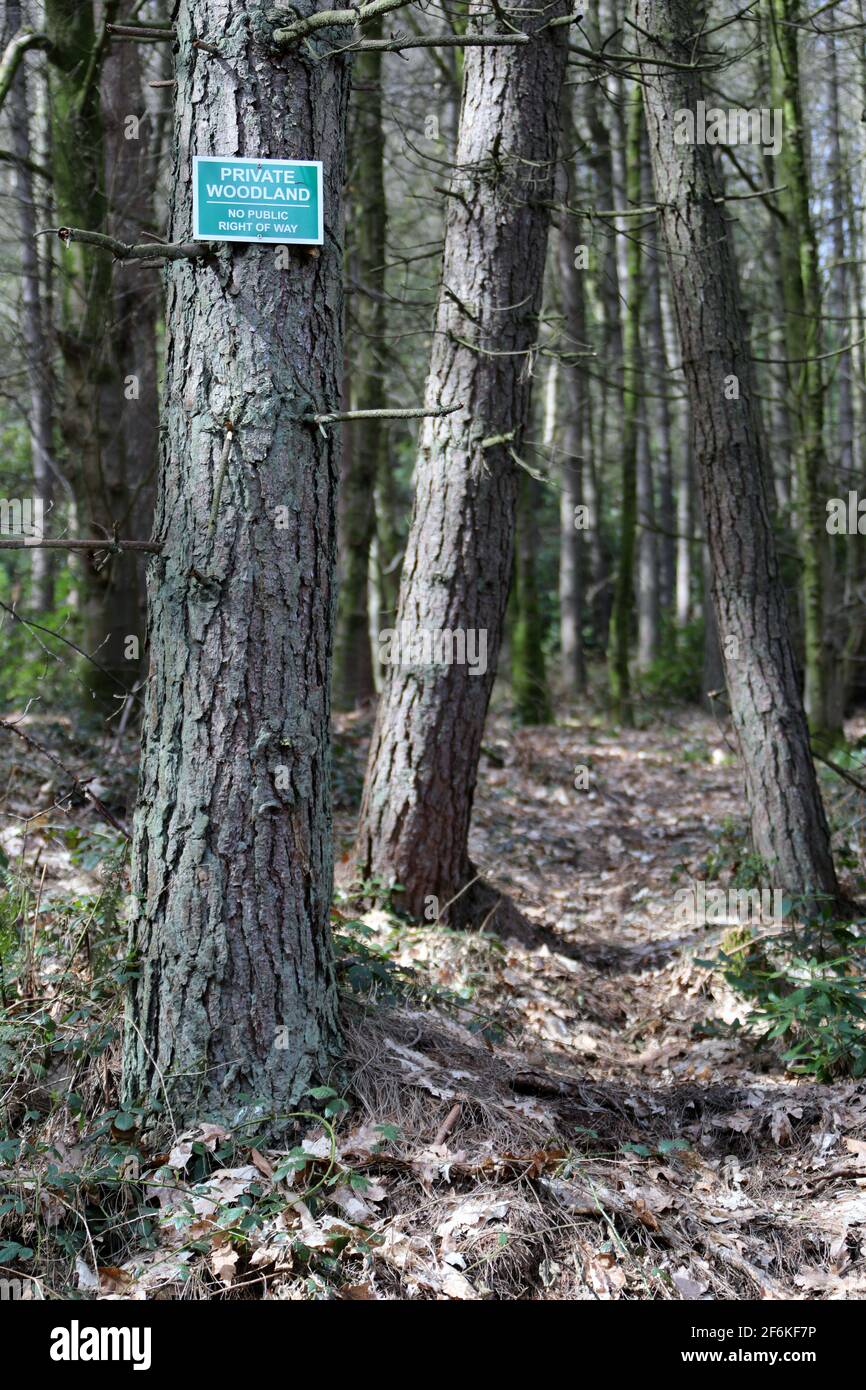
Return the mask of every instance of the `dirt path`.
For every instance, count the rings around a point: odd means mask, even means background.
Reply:
[[[716,724],[702,715],[684,713],[650,731],[608,734],[585,723],[515,733],[505,721],[488,728],[470,847],[478,868],[513,896],[527,917],[556,933],[551,945],[533,951],[511,942],[500,952],[427,930],[408,934],[395,953],[407,963],[422,964],[442,987],[472,986],[474,1002],[505,1020],[505,1037],[494,1051],[507,1063],[510,1088],[545,1110],[570,1157],[541,1185],[572,1213],[569,1236],[554,1235],[549,1258],[562,1269],[564,1248],[580,1273],[540,1297],[817,1298],[866,1297],[866,1085],[847,1082],[821,1087],[787,1077],[772,1055],[723,1030],[741,1007],[725,983],[695,960],[714,953],[719,928],[685,928],[675,920],[676,890],[701,877],[725,819],[743,824],[744,805],[737,765]],[[448,1048],[440,1041],[414,1051],[448,1071]],[[465,1154],[484,1138],[471,1127],[448,1142]],[[481,1062],[465,1053],[460,1062],[462,1081]],[[575,789],[575,772],[588,768],[588,786]],[[490,1104],[503,1095],[491,1079]]]

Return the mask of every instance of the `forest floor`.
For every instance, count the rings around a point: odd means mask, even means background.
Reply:
[[[475,864],[544,930],[545,941],[534,949],[511,940],[496,948],[429,929],[405,933],[401,949],[390,939],[389,950],[449,989],[470,988],[475,1009],[488,1009],[505,1033],[491,1053],[467,1043],[456,1056],[418,1020],[418,1037],[395,1055],[412,1087],[427,1087],[429,1208],[421,1218],[431,1269],[457,1268],[468,1286],[451,1281],[450,1297],[529,1296],[545,1298],[858,1298],[866,1293],[866,1084],[846,1081],[820,1086],[787,1076],[778,1055],[728,1027],[746,1012],[721,975],[698,962],[715,955],[726,928],[678,925],[677,888],[710,877],[746,834],[741,776],[725,730],[703,714],[675,711],[646,730],[605,732],[599,721],[574,719],[553,728],[515,730],[503,719],[488,727],[470,846]],[[586,790],[572,788],[577,766],[590,768]],[[453,1126],[438,1145],[428,1143],[451,1114]],[[379,925],[383,940],[393,931],[386,918]],[[438,1287],[418,1277],[419,1292]]]
[[[302,1122],[290,1149],[206,1123],[158,1156],[122,1149],[122,1189],[93,1167],[99,1112],[110,1113],[113,1150],[128,1139],[116,1103],[118,1001],[96,981],[94,951],[82,958],[72,903],[109,890],[90,840],[58,829],[57,809],[28,824],[26,853],[37,858],[41,944],[30,951],[30,982],[8,1014],[20,1031],[0,1033],[6,1105],[26,1142],[0,1156],[0,1183],[18,1205],[0,1207],[0,1274],[31,1272],[49,1294],[71,1285],[83,1296],[409,1299],[856,1299],[866,1296],[866,1083],[842,1080],[822,1086],[787,1075],[778,1053],[729,1026],[745,1017],[742,1000],[704,963],[720,946],[725,928],[681,926],[675,909],[677,889],[733,867],[744,815],[741,776],[723,729],[703,714],[676,709],[641,731],[613,731],[584,713],[551,727],[516,731],[499,716],[488,724],[471,839],[472,859],[539,929],[533,944],[405,924],[389,906],[359,915],[351,900],[349,852],[370,718],[355,715],[338,720],[335,769],[340,890],[334,912],[344,990],[346,1056],[331,1085],[309,1101],[325,1123]],[[57,781],[39,786],[5,741],[0,750],[6,795],[0,840],[12,864],[22,848],[23,817],[58,794]],[[64,1039],[62,1063],[43,1054],[38,1069],[22,1061],[37,998]],[[100,797],[122,818],[136,753],[130,743],[98,785]],[[74,1208],[78,1242],[47,1254]],[[575,768],[588,768],[588,787],[575,790]],[[37,1251],[16,1261],[15,1241]],[[83,825],[81,806],[67,817]]]

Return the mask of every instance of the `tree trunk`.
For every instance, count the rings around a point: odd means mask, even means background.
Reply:
[[[27,421],[31,452],[31,465],[36,496],[41,499],[46,520],[50,514],[54,497],[51,369],[42,300],[36,210],[36,191],[33,170],[28,166],[33,158],[31,133],[32,119],[28,97],[28,75],[25,64],[17,74],[8,96],[12,150],[18,161],[15,173],[21,247],[21,335],[28,380],[29,417]],[[54,601],[54,556],[50,550],[35,548],[31,552],[32,600],[41,612],[51,611]],[[23,27],[20,0],[8,0],[4,41]]]
[[[662,277],[660,253],[655,251],[646,257],[648,341],[652,351],[654,372],[650,379],[651,394],[647,404],[653,448],[652,459],[658,494],[656,551],[658,559],[658,603],[665,622],[665,641],[671,636],[675,583],[676,510],[673,477],[673,458],[671,408],[668,393],[670,389],[671,375],[666,353],[662,305]]]
[[[512,687],[516,722],[523,725],[540,725],[551,722],[552,714],[548,688],[543,640],[544,634],[537,573],[538,528],[537,519],[543,501],[540,482],[523,471],[518,481],[518,510],[513,602],[514,622],[511,637]]]
[[[383,691],[368,764],[356,852],[364,876],[404,885],[399,904],[418,917],[432,896],[442,911],[472,878],[467,839],[484,722],[498,657],[512,565],[517,473],[511,450],[519,453],[529,407],[532,357],[545,263],[547,204],[552,200],[560,92],[565,60],[564,29],[542,27],[549,20],[523,0],[508,16],[528,32],[544,30],[526,46],[471,48],[466,54],[457,165],[448,200],[442,280],[426,395],[428,407],[456,407],[450,415],[425,421],[420,435],[413,516],[403,570],[394,659]],[[472,893],[463,893],[451,917],[472,916]],[[453,665],[429,659],[441,639],[437,657],[458,655]],[[467,644],[462,663],[455,630]]]
[[[149,573],[151,658],[134,847],[134,916],[130,945],[137,966],[127,1011],[124,1052],[126,1103],[169,1108],[176,1125],[205,1114],[237,1114],[244,1096],[275,1115],[293,1108],[336,1049],[336,1003],[328,927],[332,864],[329,776],[329,719],[339,429],[324,435],[302,417],[336,408],[340,400],[342,288],[341,208],[347,91],[346,59],[310,64],[302,49],[274,54],[244,0],[180,0],[177,16],[177,83],[171,240],[191,236],[191,159],[194,154],[324,160],[325,245],[319,250],[215,243],[206,261],[173,261],[168,268],[165,412],[155,531],[163,549]],[[192,45],[218,27],[221,58]]]
[[[846,232],[846,208],[854,205],[849,175],[843,151],[839,77],[836,46],[838,39],[834,36],[828,43],[831,162],[831,197],[833,264],[827,303],[837,350],[849,339],[859,337],[851,310],[851,269],[858,264],[856,254],[849,247]],[[828,557],[843,582],[829,589],[828,622],[845,633],[842,645],[844,657],[830,672],[830,727],[841,728],[866,630],[862,601],[857,596],[864,577],[863,551],[858,537],[843,537],[844,555],[837,548]],[[834,474],[839,480],[840,496],[859,485],[855,453],[856,426],[851,351],[841,351],[836,359],[836,414],[838,434],[838,463]]]
[[[700,703],[710,714],[724,710],[723,700],[725,692],[725,672],[712,593],[712,563],[708,544],[704,541],[701,546],[702,578],[703,644],[700,698]]]
[[[640,359],[640,330],[642,283],[641,231],[634,218],[629,218],[626,256],[628,297],[623,339],[624,373],[623,411],[621,448],[621,508],[617,568],[608,653],[610,693],[616,717],[625,725],[632,725],[634,720],[629,662],[629,655],[634,605],[634,579],[637,524],[637,458],[639,418],[638,374]],[[639,87],[635,85],[630,95],[625,156],[626,170],[626,203],[630,209],[641,205],[641,144],[644,119]]]
[[[577,192],[573,166],[575,140],[571,108],[571,92],[564,95],[562,128],[563,208],[560,214],[557,243],[557,266],[562,302],[565,354],[576,354],[566,358],[563,367],[564,424],[561,467],[559,578],[560,644],[563,683],[569,697],[585,691],[586,672],[582,638],[584,601],[583,540],[587,528],[578,524],[586,518],[591,526],[597,526],[597,519],[576,511],[586,503],[581,494],[585,461],[591,453],[590,422],[591,401],[588,378],[578,354],[587,351],[587,317],[584,278],[588,269],[576,262],[583,244],[580,219],[568,209],[575,205]]]
[[[831,709],[831,669],[840,659],[826,612],[829,549],[823,500],[827,472],[824,439],[824,385],[822,365],[822,317],[820,271],[816,235],[810,205],[810,176],[800,88],[798,25],[802,18],[801,0],[765,0],[774,103],[782,108],[784,139],[776,165],[780,184],[779,203],[786,217],[780,232],[781,240],[789,390],[793,398],[796,428],[797,502],[797,532],[800,546],[805,657],[805,702],[811,730],[822,743],[832,744],[840,732],[838,711]]]
[[[658,410],[667,382],[663,353],[654,362],[655,371],[643,370],[640,385],[636,466],[637,554],[637,668],[646,672],[658,658],[661,644],[662,567],[665,538],[659,526],[659,510],[656,499],[658,474],[664,475],[665,465],[659,463],[669,442],[663,432],[663,421]],[[658,256],[654,252],[641,258],[642,296],[642,315],[647,323],[642,335],[648,346],[663,348],[660,320],[653,318],[660,312]],[[652,182],[643,115],[641,111],[640,147],[641,205],[652,205]],[[643,231],[637,226],[632,234],[643,237]]]
[[[636,456],[636,499],[638,523],[637,550],[637,663],[639,671],[646,671],[658,657],[660,638],[659,572],[659,539],[656,522],[653,467],[645,403],[640,412]]]
[[[153,270],[131,264],[115,275],[112,288],[112,320],[105,351],[108,370],[101,395],[102,489],[107,511],[123,536],[147,540],[152,530],[159,441],[159,409],[156,351],[157,320],[162,310],[162,285]],[[155,148],[149,115],[137,122],[145,108],[140,44],[115,42],[106,53],[101,84],[109,232],[123,242],[135,242],[154,227]],[[128,553],[113,556],[106,573],[104,626],[110,633],[108,651],[116,644],[124,659],[123,677],[128,685],[134,683],[143,668],[146,619],[145,573],[139,557]]]
[[[839,897],[827,824],[818,790],[776,558],[768,498],[768,474],[757,413],[749,351],[744,336],[736,271],[710,148],[703,144],[675,142],[673,112],[694,109],[703,95],[698,75],[685,69],[700,58],[692,34],[692,6],[685,0],[636,0],[636,39],[645,58],[682,63],[681,69],[643,66],[644,94],[661,227],[669,252],[669,269],[695,432],[695,450],[714,576],[714,599],[734,722],[744,766],[754,844],[780,888],[813,902],[818,896]],[[732,376],[740,383],[737,399],[725,395]]]
[[[74,496],[77,525],[83,535],[111,535],[114,522],[121,520],[112,509],[116,500],[105,482],[114,471],[113,460],[103,456],[102,404],[107,393],[122,389],[106,351],[107,327],[112,321],[112,266],[106,254],[75,242],[63,251],[60,272],[60,329],[58,337],[63,359],[63,435],[68,455],[67,472]],[[51,41],[49,71],[53,186],[58,224],[104,232],[107,209],[99,71],[92,0],[45,0],[46,29]],[[83,648],[99,665],[85,663],[80,673],[100,712],[113,712],[128,682],[129,669],[124,657],[124,626],[116,626],[112,581],[119,555],[100,567],[94,554],[81,558],[79,592]]]
[[[586,495],[582,500],[590,508],[590,528],[588,532],[592,586],[591,615],[595,640],[603,652],[607,645],[612,604],[611,560],[602,530],[602,481],[608,464],[619,456],[622,421],[623,355],[620,281],[617,250],[618,234],[606,218],[592,231],[592,265],[595,289],[604,314],[600,355],[599,407],[594,423],[600,462],[591,457],[585,466],[583,484]],[[592,173],[595,206],[611,211],[615,203],[611,133],[602,113],[609,107],[604,98],[604,77],[602,72],[582,89],[589,136],[587,162]],[[586,31],[594,50],[601,47],[598,11],[590,6],[585,18]]]
[[[690,407],[686,412],[685,446],[682,451],[680,472],[677,495],[676,591],[675,615],[677,628],[681,631],[686,628],[692,618],[692,591],[694,503],[694,432]]]
[[[384,178],[384,138],[382,126],[381,52],[361,52],[357,57],[354,75],[353,174],[349,193],[354,256],[352,261],[357,283],[352,304],[352,325],[358,348],[350,368],[352,408],[362,410],[384,409],[387,404],[385,368],[387,319],[385,301],[385,279],[387,214]],[[375,691],[371,649],[368,595],[371,546],[375,532],[375,491],[387,446],[387,423],[380,418],[355,422],[351,466],[344,471],[340,550],[343,563],[334,656],[334,704],[337,709],[350,709],[373,698]],[[367,27],[371,38],[382,36],[381,19]]]

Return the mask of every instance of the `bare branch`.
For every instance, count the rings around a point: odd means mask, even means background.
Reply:
[[[105,234],[75,228],[61,227],[45,229],[35,234],[39,236],[57,234],[64,244],[81,243],[111,252],[118,261],[137,260],[141,261],[195,259],[208,255],[208,246],[203,243],[154,243],[127,244]]]
[[[134,690],[130,690],[121,679],[61,632],[41,624],[33,619],[23,617],[12,607],[0,600],[0,609],[6,613],[17,623],[29,631],[44,634],[60,642],[71,650],[119,687],[127,698],[142,704],[141,698]],[[37,638],[38,645],[49,656],[55,655]]]
[[[340,422],[368,419],[409,419],[427,417],[443,417],[463,407],[461,402],[453,406],[428,409],[424,408],[414,408],[376,409],[334,412],[303,417],[305,423],[322,425]]]
[[[128,842],[131,838],[129,832],[97,796],[88,789],[87,782],[82,780],[70,769],[48,748],[23,730],[15,723],[0,718],[0,728],[22,740],[30,750],[40,754],[71,779],[74,789],[80,792],[93,806],[102,819],[125,837]]]
[[[410,0],[368,0],[367,4],[361,4],[352,9],[326,10],[316,12],[288,27],[275,30],[273,36],[274,44],[280,47],[293,44],[321,28],[354,26],[405,6]]]
[[[34,540],[27,538],[0,538],[0,549],[53,549],[92,552],[103,551],[115,553],[128,552],[161,553],[162,545],[156,542],[134,540],[94,539],[54,539]]]
[[[18,68],[26,52],[33,48],[48,49],[52,46],[47,34],[26,29],[22,29],[9,41],[0,60],[0,107],[2,107]]]
[[[25,169],[32,174],[47,180],[52,179],[52,173],[48,168],[14,152],[4,149],[0,149],[0,162],[12,164]]]
[[[368,51],[395,52],[416,48],[504,46],[531,42],[531,36],[515,30],[510,34],[484,35],[480,34],[422,35],[395,37],[390,39],[358,40],[315,56],[317,60],[348,52]],[[320,11],[299,19],[293,24],[273,31],[274,46],[280,48],[295,44],[321,29],[334,27],[355,28],[380,16],[408,6],[412,0],[369,0],[351,8]],[[175,29],[151,25],[128,24],[107,26],[112,37],[134,40],[164,41],[175,37]],[[551,20],[543,28],[576,23],[583,18],[582,14],[574,13]],[[193,41],[195,46],[215,53],[219,52],[198,41]]]
[[[484,35],[443,36],[429,35],[391,39],[359,40],[340,48],[333,49],[321,54],[315,55],[317,59],[325,58],[348,52],[370,51],[389,52],[401,52],[405,49],[451,47],[477,47],[510,46],[530,43],[531,37],[526,34],[514,34],[482,36]]]
[[[165,41],[172,42],[175,38],[175,31],[173,26],[164,27],[153,25],[109,24],[106,29],[109,36],[116,39],[129,39],[153,42]]]

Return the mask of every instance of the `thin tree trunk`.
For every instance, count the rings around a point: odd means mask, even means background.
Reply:
[[[266,1113],[292,1110],[314,1077],[321,1075],[336,1045],[336,1003],[328,927],[332,867],[329,773],[329,717],[339,431],[322,432],[302,420],[307,412],[334,409],[340,400],[342,292],[341,208],[347,91],[346,59],[311,64],[300,50],[276,55],[261,43],[247,0],[221,0],[220,59],[192,45],[214,25],[214,0],[180,0],[177,16],[177,79],[171,240],[191,236],[190,161],[195,153],[324,160],[325,243],[318,256],[299,248],[215,244],[207,261],[169,263],[164,429],[155,530],[163,549],[149,574],[151,658],[134,847],[134,916],[130,945],[137,966],[128,1006],[124,1048],[126,1103],[168,1110],[177,1125],[206,1113],[237,1114],[247,1096]]]
[[[658,461],[666,444],[659,416],[660,393],[665,387],[664,360],[663,354],[657,360],[657,372],[644,371],[640,382],[641,396],[638,408],[638,435],[636,463],[637,557],[637,665],[639,671],[647,671],[658,658],[661,644],[661,598],[664,537],[659,528],[659,517],[656,498]],[[658,298],[658,257],[654,251],[641,257],[642,305],[646,327],[643,335],[648,346],[660,346],[660,323],[655,316],[660,309]],[[649,167],[645,123],[641,111],[640,151],[641,205],[652,205],[652,175]],[[644,236],[639,226],[633,234]]]
[[[43,312],[36,212],[37,187],[30,164],[33,158],[31,133],[32,119],[28,94],[28,77],[25,65],[17,74],[8,96],[12,150],[18,161],[15,174],[19,217],[21,268],[21,333],[28,378],[29,419],[28,423],[31,451],[31,464],[36,495],[42,502],[45,518],[49,517],[54,497],[54,481],[52,467],[52,385],[45,316]],[[54,554],[49,550],[34,548],[31,552],[33,600],[42,613],[51,610],[54,602]],[[7,30],[13,34],[23,26],[21,0],[7,0]]]
[[[789,388],[793,395],[797,432],[796,442],[798,534],[801,558],[805,661],[805,703],[811,729],[820,741],[832,744],[839,732],[838,711],[831,710],[830,673],[838,657],[826,611],[828,544],[823,496],[827,472],[824,439],[824,386],[822,364],[821,286],[816,234],[810,207],[810,175],[800,85],[798,24],[803,16],[800,0],[764,0],[768,22],[773,99],[783,112],[784,139],[777,163],[782,188],[778,196],[786,219],[781,229],[782,258]]]
[[[551,722],[552,712],[548,688],[544,647],[544,632],[537,571],[538,533],[537,517],[542,504],[541,483],[523,471],[518,481],[519,490],[513,602],[514,620],[511,637],[511,661],[514,707],[517,723],[525,725],[540,725]]]
[[[657,519],[658,603],[666,625],[665,638],[671,634],[675,584],[676,511],[673,478],[673,456],[671,410],[668,394],[671,378],[666,352],[662,314],[660,254],[656,250],[646,258],[648,343],[653,355],[654,374],[649,378],[651,394],[647,403],[651,431],[653,472],[656,478],[658,498]]]
[[[611,622],[608,654],[610,693],[616,715],[624,725],[631,725],[634,721],[629,656],[634,604],[634,579],[637,526],[637,460],[639,420],[638,374],[640,362],[640,331],[642,288],[642,260],[639,225],[630,217],[626,252],[628,299],[623,338],[624,372],[623,412],[621,451],[620,531],[617,562],[617,573]],[[644,119],[639,88],[636,84],[631,92],[627,125],[626,172],[626,204],[630,209],[641,205],[641,144]]]
[[[113,374],[106,353],[107,326],[112,320],[111,264],[105,254],[75,242],[62,252],[59,279],[60,301],[59,342],[63,359],[63,436],[68,455],[68,475],[74,496],[76,523],[83,535],[110,534],[117,518],[105,486],[101,406],[107,392],[120,388],[120,380],[108,381]],[[46,29],[51,41],[49,71],[53,192],[59,224],[104,232],[106,220],[104,145],[98,64],[91,61],[97,47],[93,0],[45,0]],[[78,587],[84,650],[98,661],[100,669],[86,663],[80,672],[101,713],[115,710],[128,678],[122,628],[114,628],[110,589],[119,555],[100,567],[94,555],[83,556]]]
[[[659,576],[659,540],[656,525],[653,466],[645,400],[639,414],[636,460],[636,502],[638,523],[637,546],[637,662],[639,670],[646,671],[658,657],[660,638]]]
[[[587,314],[584,278],[589,268],[577,262],[583,242],[581,220],[569,210],[576,204],[577,192],[573,163],[575,140],[570,90],[563,95],[562,146],[562,179],[563,207],[559,220],[556,263],[561,293],[564,328],[564,351],[575,356],[566,357],[562,370],[564,414],[561,466],[559,580],[560,645],[563,683],[570,697],[582,692],[587,682],[583,644],[584,577],[584,538],[587,528],[578,526],[585,516],[576,509],[586,505],[582,493],[584,462],[591,452],[590,433],[591,402],[588,377],[578,354],[587,350]],[[588,518],[591,526],[597,526],[597,518]]]
[[[594,422],[600,461],[590,458],[584,472],[585,503],[590,508],[591,528],[588,533],[592,584],[591,610],[594,636],[602,652],[607,646],[612,604],[611,564],[601,525],[601,480],[606,466],[619,456],[622,417],[623,351],[620,281],[617,250],[618,234],[604,219],[599,219],[600,227],[593,228],[593,270],[596,292],[602,307],[603,327],[600,355],[599,408]],[[600,73],[584,89],[586,118],[589,135],[587,161],[592,173],[595,205],[609,211],[615,206],[614,180],[611,135],[604,118],[604,78]],[[585,18],[589,40],[595,50],[601,47],[598,13],[591,6]]]
[[[442,280],[427,388],[427,405],[457,407],[448,416],[425,422],[420,433],[414,511],[403,571],[394,658],[383,693],[367,770],[356,853],[364,876],[404,885],[399,904],[420,917],[430,896],[444,910],[473,877],[467,841],[483,727],[498,658],[512,566],[518,470],[511,451],[519,454],[530,403],[531,362],[544,274],[547,220],[545,204],[552,200],[565,46],[562,28],[543,27],[564,4],[542,17],[525,0],[508,14],[528,32],[543,31],[526,46],[469,49],[466,55],[457,165],[448,201]],[[466,661],[434,662],[422,645],[440,643],[453,655],[455,631],[466,641]],[[474,894],[464,893],[454,905],[454,917],[472,916]]]
[[[353,267],[358,283],[352,306],[354,337],[358,344],[350,383],[354,409],[379,411],[387,406],[385,363],[387,320],[385,294],[387,214],[384,175],[384,137],[382,123],[381,52],[360,52],[354,72],[353,177],[349,195],[353,241]],[[350,709],[371,699],[375,693],[368,598],[371,546],[375,532],[375,490],[387,450],[387,423],[380,418],[355,423],[351,467],[344,471],[340,548],[343,563],[334,656],[334,704],[337,709]],[[371,38],[382,37],[381,19],[367,27]]]
[[[839,346],[860,334],[852,332],[850,267],[858,263],[849,248],[846,233],[846,208],[854,205],[843,151],[839,77],[836,47],[837,39],[833,37],[828,41],[831,157],[830,161],[833,264],[827,301],[829,314],[834,323],[833,332]],[[845,633],[842,645],[844,659],[834,665],[830,673],[830,726],[841,728],[848,699],[855,676],[855,660],[862,647],[866,625],[858,591],[864,575],[863,553],[858,537],[844,537],[844,557],[837,551],[828,555],[842,581],[829,589],[828,621]],[[851,351],[843,351],[836,358],[836,404],[838,459],[836,475],[840,480],[841,496],[858,487],[859,477],[855,462],[855,440],[856,432]]]
[[[159,409],[156,350],[157,320],[162,308],[162,284],[152,270],[131,264],[114,277],[112,301],[113,318],[104,353],[109,369],[100,401],[102,448],[102,494],[109,513],[123,536],[146,540],[152,531],[159,442]],[[101,84],[109,232],[123,242],[136,242],[154,226],[154,150],[149,116],[133,124],[145,109],[140,44],[118,42],[110,47],[102,70]],[[143,669],[146,620],[145,575],[140,560],[130,553],[113,556],[106,576],[104,626],[109,635],[107,651],[119,646],[124,658],[126,684],[132,684]]]
[[[780,888],[813,902],[818,896],[839,897],[827,825],[815,775],[771,527],[766,464],[753,387],[749,349],[745,341],[735,263],[722,208],[711,150],[706,145],[676,143],[674,112],[694,109],[704,93],[697,73],[687,70],[701,52],[692,38],[693,10],[687,0],[635,0],[636,40],[644,57],[682,63],[681,69],[643,66],[644,94],[661,229],[669,251],[669,270],[695,431],[696,462],[701,484],[705,525],[713,564],[716,617],[723,650],[734,725],[743,761],[754,844]],[[737,400],[726,398],[726,381],[735,376],[740,386]]]
[[[702,578],[703,643],[700,702],[709,712],[714,713],[723,708],[720,700],[724,693],[725,683],[725,673],[713,600],[712,583],[712,564],[709,546],[705,539],[701,546]]]
[[[694,435],[690,407],[686,412],[685,446],[682,452],[677,494],[676,590],[675,612],[677,628],[680,632],[687,627],[692,617],[692,593],[694,502]]]

